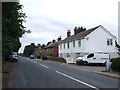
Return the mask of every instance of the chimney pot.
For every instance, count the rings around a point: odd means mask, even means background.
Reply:
[[[55,43],[55,40],[52,40],[52,43]]]
[[[61,35],[59,38],[58,36],[58,41],[62,40],[61,39]]]
[[[74,35],[78,33],[78,29],[75,25],[74,31]]]
[[[77,30],[77,27],[75,26],[74,30]]]
[[[71,36],[71,31],[69,29],[67,32],[67,37]]]

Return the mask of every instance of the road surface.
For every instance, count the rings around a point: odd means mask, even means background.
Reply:
[[[23,57],[19,57],[17,62],[19,66],[20,67],[16,68],[13,72],[11,72],[12,81],[11,79],[11,87],[14,88],[88,88],[94,90],[99,90],[99,88],[118,88],[118,79],[94,73],[80,70],[81,69],[77,69],[70,67],[68,67],[60,63],[58,63],[46,61],[34,59],[25,58]]]

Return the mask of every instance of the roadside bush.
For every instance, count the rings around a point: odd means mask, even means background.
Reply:
[[[66,60],[62,57],[48,57],[49,60],[60,62],[66,63]]]
[[[111,61],[112,62],[111,67],[113,71],[115,71],[120,72],[120,57],[116,58],[112,58]]]

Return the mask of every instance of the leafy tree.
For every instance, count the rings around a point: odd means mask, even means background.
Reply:
[[[82,32],[86,30],[86,28],[80,27],[78,27],[78,32]]]
[[[43,48],[47,45],[44,44],[42,44],[41,48]]]
[[[41,47],[41,44],[37,44],[36,48]]]
[[[35,52],[36,47],[34,43],[30,43],[32,44],[30,45],[25,46],[24,50],[24,54],[27,58],[28,57],[32,54],[33,54],[34,50]]]
[[[30,48],[29,54],[33,54],[34,50],[35,52],[36,47],[34,43],[31,43]]]
[[[28,46],[25,46],[23,54],[24,54],[24,56],[28,57],[29,55],[30,45],[26,45]]]
[[[20,2],[2,2],[2,56],[5,60],[6,59],[11,51],[18,51],[21,45],[20,41],[19,40],[20,37],[22,37],[22,35],[26,33],[30,33],[30,30],[26,30],[26,27],[23,26],[23,24],[25,21],[26,16],[24,12],[23,14],[22,8],[23,6],[18,3]]]

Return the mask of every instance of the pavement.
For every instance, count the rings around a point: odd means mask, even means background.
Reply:
[[[91,72],[100,74],[112,77],[116,78],[120,78],[120,75],[119,74],[112,71],[105,71],[105,67],[95,66],[80,66],[81,71],[82,70]]]
[[[107,67],[99,66],[84,66],[75,64],[71,64],[58,62],[51,61],[47,60],[47,61],[56,63],[60,63],[65,66],[78,69],[85,71],[91,72],[104,75],[107,76],[115,78],[119,78],[120,80],[120,74],[116,73],[118,72],[109,71],[105,71],[105,68]],[[38,60],[39,60],[39,59],[38,58]]]

